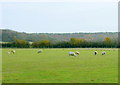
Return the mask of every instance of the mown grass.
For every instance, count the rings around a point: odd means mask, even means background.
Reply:
[[[107,51],[106,49],[107,54],[103,56],[100,54],[102,51],[103,50],[98,50],[99,54],[95,56],[94,54],[93,56],[94,49],[92,50],[80,49],[43,49],[43,53],[39,54],[37,54],[38,49],[16,49],[15,48],[16,52],[15,54],[8,54],[6,53],[12,49],[3,49],[3,62],[2,66],[3,74],[3,83],[117,83],[118,81],[118,51],[113,50]],[[68,52],[71,51],[75,51],[78,50],[80,53],[80,55],[76,57],[68,56]]]

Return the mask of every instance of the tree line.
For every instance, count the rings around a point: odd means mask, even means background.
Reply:
[[[70,40],[68,41],[60,41],[55,43],[49,40],[44,40],[33,42],[29,42],[25,40],[22,40],[18,39],[13,42],[5,43],[1,43],[1,46],[4,48],[118,48],[120,47],[120,43],[117,41],[112,40],[110,37],[107,37],[102,40],[104,41],[97,41],[99,42],[91,41],[86,41],[85,39],[77,38],[70,38]]]
[[[1,33],[0,31],[0,37],[0,41],[7,42],[12,42],[16,40],[17,39],[21,40],[25,40],[29,42],[32,42],[44,40],[49,40],[51,42],[66,41],[70,41],[71,38],[80,38],[84,39],[88,41],[92,41],[97,42],[101,41],[106,37],[111,37],[109,38],[117,40],[118,36],[118,32],[103,32],[87,33],[82,32],[74,33],[31,33],[19,32],[11,30],[6,29],[2,29],[2,30],[0,28]]]

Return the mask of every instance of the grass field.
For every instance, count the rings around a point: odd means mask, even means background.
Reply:
[[[102,56],[100,53],[103,51],[99,49],[98,50],[99,54],[95,56],[94,54],[93,56],[94,49],[51,49],[43,49],[43,53],[39,54],[37,54],[38,49],[16,49],[15,48],[16,52],[15,54],[7,54],[8,51],[11,51],[11,49],[3,49],[2,55],[3,57],[3,62],[2,66],[3,74],[3,83],[117,83],[118,81],[118,51],[116,50],[109,50],[111,51],[106,50],[106,52],[107,54]],[[80,55],[76,57],[68,56],[68,52],[72,51],[76,51],[77,50],[80,52]]]

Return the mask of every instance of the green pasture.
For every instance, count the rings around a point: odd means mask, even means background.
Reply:
[[[80,48],[76,49],[43,49],[43,52],[39,54],[36,52],[40,49],[13,49],[17,51],[16,52],[15,54],[8,54],[7,52],[13,50],[11,49],[3,49],[2,52],[2,82],[5,83],[117,83],[118,81],[118,52],[116,49],[112,50],[113,49],[105,50],[108,48],[104,49],[78,49]],[[68,56],[68,52],[72,51],[75,52],[75,51],[79,51],[80,53],[81,54],[76,57],[70,56]],[[106,55],[103,55],[102,57],[101,53],[103,50],[106,51]],[[94,55],[93,52],[96,50],[98,51],[98,55]]]

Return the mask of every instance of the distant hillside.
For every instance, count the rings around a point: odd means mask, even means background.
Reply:
[[[2,37],[2,41],[5,42],[11,42],[15,40],[16,39],[23,39],[31,42],[36,41],[45,40],[49,40],[54,42],[63,41],[69,41],[71,37],[72,38],[80,38],[90,41],[102,41],[105,37],[109,37],[114,40],[117,40],[118,36],[118,33],[116,32],[107,32],[91,33],[31,33],[19,32],[7,29],[0,29],[0,32],[1,30],[2,31],[2,35],[1,37],[1,32],[0,33],[0,38]]]

